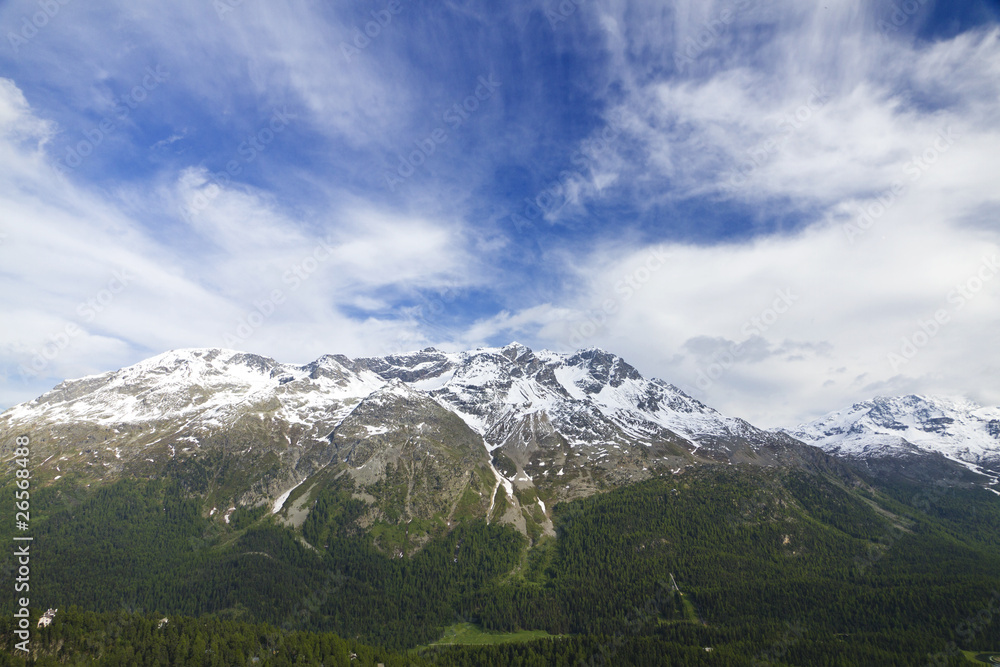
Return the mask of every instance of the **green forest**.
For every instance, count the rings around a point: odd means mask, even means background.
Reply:
[[[33,629],[32,656],[14,651],[11,548],[5,551],[0,572],[11,595],[4,596],[1,664],[216,665],[272,664],[559,665],[606,664],[744,665],[859,665],[970,664],[960,651],[1000,651],[1000,499],[980,489],[873,484],[829,472],[719,465],[658,478],[553,507],[556,536],[530,540],[511,528],[470,519],[398,554],[383,548],[377,536],[407,529],[403,526],[358,526],[363,507],[347,485],[330,484],[315,493],[307,520],[298,529],[288,528],[262,507],[238,509],[227,524],[207,516],[198,498],[173,480],[124,480],[92,490],[69,484],[39,489],[33,496],[31,608],[36,616],[51,606],[60,610],[51,628]],[[460,647],[434,644],[455,623],[471,624],[482,632],[483,642]],[[547,631],[552,638],[492,644],[489,637],[521,630]],[[11,545],[11,527],[4,526],[0,535]]]

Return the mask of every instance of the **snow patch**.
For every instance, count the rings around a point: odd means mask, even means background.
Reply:
[[[407,383],[411,388],[418,391],[429,392],[446,387],[455,374],[455,369],[454,368],[437,376],[427,378],[413,382]]]
[[[277,498],[272,509],[272,514],[277,514],[281,509],[293,491],[305,481],[305,478]]]

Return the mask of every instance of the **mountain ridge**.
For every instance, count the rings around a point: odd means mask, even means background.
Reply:
[[[660,379],[647,380],[621,357],[596,348],[563,355],[515,344],[452,354],[430,348],[406,354],[354,359],[328,354],[306,364],[284,364],[268,357],[218,348],[172,350],[118,370],[61,383],[48,393],[0,413],[0,433],[31,432],[35,452],[44,459],[34,473],[47,483],[72,474],[91,484],[123,476],[154,477],[171,471],[205,494],[213,507],[267,504],[314,477],[351,478],[357,495],[372,503],[371,519],[451,521],[463,512],[511,523],[524,532],[552,530],[551,508],[555,503],[704,463],[788,464],[812,456],[788,435],[761,430],[742,420],[727,417]]]
[[[530,534],[552,532],[551,509],[556,503],[661,475],[678,474],[694,464],[826,467],[825,454],[870,468],[890,462],[920,460],[930,472],[944,465],[935,456],[959,463],[996,484],[1000,473],[999,421],[1000,409],[982,408],[967,402],[911,397],[869,400],[794,429],[762,430],[739,418],[726,416],[661,379],[647,379],[619,356],[595,347],[564,354],[514,344],[453,353],[430,348],[408,353],[351,359],[343,355],[324,355],[306,364],[285,364],[264,356],[220,348],[175,349],[118,370],[59,383],[52,391],[0,413],[0,435],[28,430],[43,461],[34,473],[47,483],[73,474],[89,484],[125,476],[179,475],[213,507],[271,505],[280,512],[294,489],[350,479],[355,495],[371,505],[367,521],[434,521],[446,525],[466,515],[502,521]],[[971,434],[978,436],[974,448],[959,441]],[[948,440],[935,449],[933,438]]]

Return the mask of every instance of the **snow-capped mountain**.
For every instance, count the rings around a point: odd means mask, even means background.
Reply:
[[[277,417],[292,423],[311,425],[321,422],[339,423],[359,400],[381,387],[385,381],[372,373],[353,370],[353,362],[341,356],[325,356],[305,366],[280,364],[271,359],[230,350],[214,349],[192,349],[167,352],[121,370],[64,382],[36,400],[13,407],[2,415],[11,423],[30,421],[55,424],[86,422],[108,426],[184,420],[204,428],[221,427],[250,406],[264,406]]]
[[[343,356],[325,356],[307,365],[283,364],[271,359],[230,350],[196,349],[170,351],[121,370],[64,382],[41,397],[0,414],[0,449],[12,447],[14,433],[31,433],[35,454],[44,458],[34,472],[43,481],[72,475],[90,483],[127,475],[175,474],[219,504],[271,501],[306,481],[347,473],[359,489],[375,498],[375,489],[389,497],[388,482],[404,484],[402,516],[454,516],[457,510],[498,517],[522,527],[526,516],[545,526],[550,503],[700,462],[788,463],[810,457],[807,447],[784,434],[761,431],[742,420],[726,417],[661,380],[647,380],[619,357],[594,348],[569,355],[534,351],[515,343],[505,347],[453,353],[429,349],[409,354],[353,360]]]
[[[775,442],[773,434],[755,428],[740,419],[728,418],[659,379],[647,380],[621,358],[598,349],[588,349],[568,356],[546,351],[536,353],[515,342],[503,348],[480,349],[474,352],[444,353],[430,348],[419,353],[358,360],[358,364],[386,379],[398,379],[430,395],[463,418],[471,428],[482,435],[490,451],[517,446],[525,447],[546,433],[558,434],[568,446],[590,452],[596,459],[610,454],[609,449],[668,442],[694,454],[703,447],[711,458],[728,457],[743,447],[750,450]],[[544,434],[531,429],[544,428]]]
[[[398,379],[410,389],[429,396],[459,416],[486,440],[489,451],[505,445],[513,435],[510,425],[542,415],[571,446],[595,447],[670,440],[695,453],[700,448],[731,450],[734,439],[758,446],[775,437],[740,420],[726,417],[661,380],[646,380],[621,358],[594,348],[567,356],[545,351],[536,354],[516,342],[503,348],[485,348],[470,352],[446,353],[431,349],[409,354],[353,361],[341,355],[328,355],[304,366],[284,364],[256,355],[221,349],[192,349],[167,352],[121,370],[64,382],[36,400],[13,407],[0,416],[9,425],[29,422],[52,425],[85,422],[108,427],[178,421],[205,431],[222,428],[247,412],[265,413],[275,419],[328,434],[364,399]]]
[[[909,395],[900,397],[880,397],[855,404],[848,409],[832,412],[821,418],[788,431],[793,437],[816,446],[833,455],[858,459],[879,459],[933,455],[939,455],[994,478],[1000,475],[1000,408],[980,406],[965,399]]]

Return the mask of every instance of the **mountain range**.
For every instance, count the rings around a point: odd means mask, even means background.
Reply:
[[[912,396],[872,399],[791,429],[766,430],[722,414],[662,380],[644,378],[622,358],[597,348],[564,355],[513,344],[452,354],[431,348],[413,353],[356,359],[331,354],[304,365],[284,364],[262,356],[221,349],[188,349],[167,352],[121,370],[64,382],[39,398],[0,414],[0,434],[30,433],[38,463],[33,475],[46,482],[72,477],[87,485],[125,477],[152,478],[168,473],[180,477],[225,519],[238,507],[266,504],[293,523],[303,521],[308,508],[290,503],[293,493],[305,503],[313,486],[347,475],[369,507],[366,522],[434,520],[448,524],[470,515],[507,523],[531,535],[552,532],[551,509],[555,503],[704,464],[783,466],[824,466],[825,454],[872,472],[915,475],[918,480],[961,475],[997,492],[1000,469],[1000,408],[983,408],[966,400]],[[4,437],[4,450],[13,448],[13,437]]]
[[[0,413],[5,502],[23,509],[20,520],[0,523],[0,539],[30,541],[30,593],[37,665],[87,658],[97,664],[354,664],[365,665],[620,664],[919,664],[951,643],[978,656],[1000,651],[1000,615],[982,616],[1000,597],[999,411],[959,399],[912,396],[871,399],[794,428],[767,430],[719,412],[664,381],[645,378],[621,357],[596,348],[561,354],[513,344],[464,352],[422,351],[364,359],[329,354],[303,366],[218,348],[173,350],[120,370],[63,382],[46,394]],[[0,645],[13,646],[13,598],[0,602]],[[13,549],[0,554],[0,581],[22,574]],[[50,627],[36,627],[48,608],[58,611]]]

